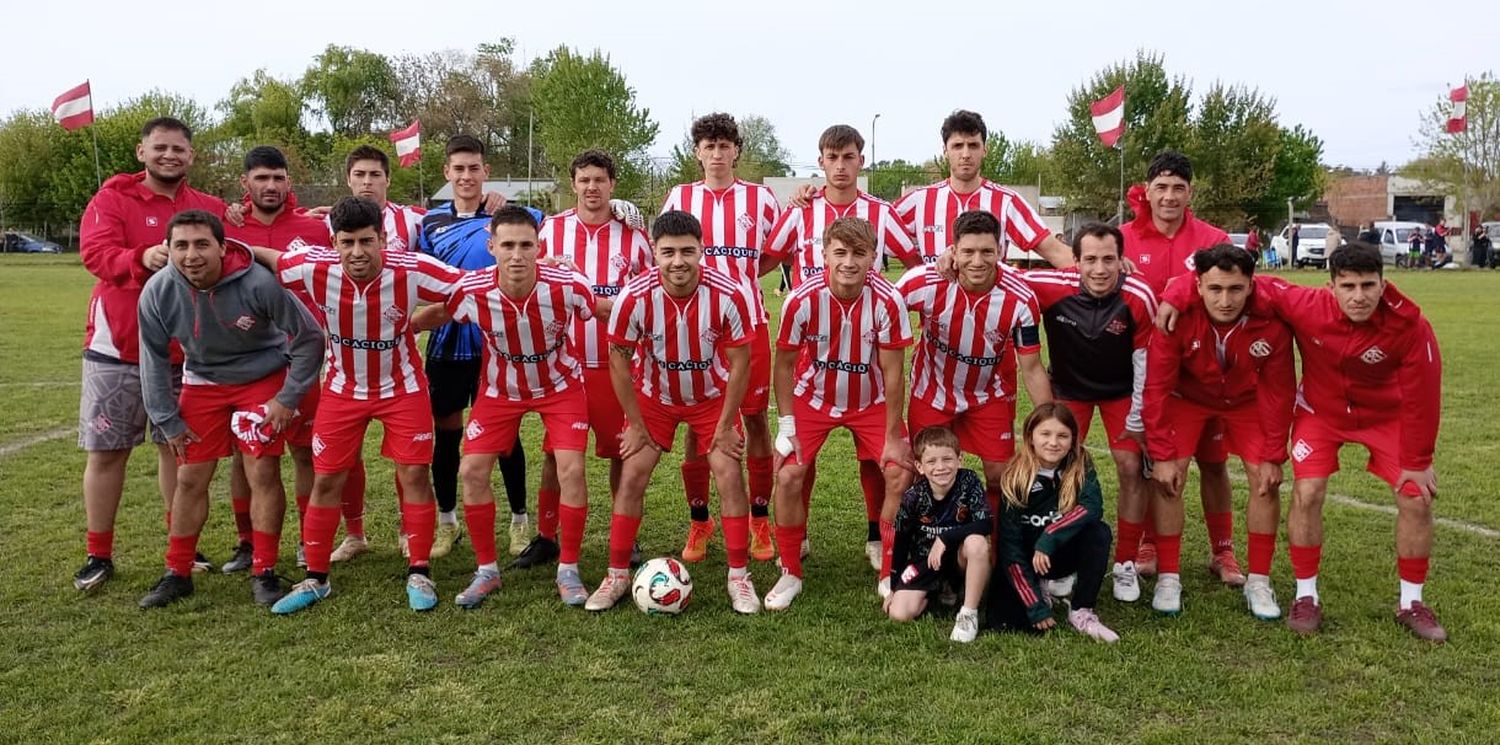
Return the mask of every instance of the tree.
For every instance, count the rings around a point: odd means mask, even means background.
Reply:
[[[1460,198],[1470,210],[1477,210],[1483,218],[1500,212],[1500,82],[1490,70],[1468,81],[1467,129],[1460,133],[1446,133],[1445,125],[1452,112],[1452,105],[1444,95],[1424,114],[1417,143],[1424,153],[1420,158],[1402,168],[1401,173]]]
[[[754,183],[762,183],[767,176],[786,176],[792,172],[787,162],[791,155],[780,142],[773,124],[765,117],[751,114],[736,120],[743,144],[736,168],[737,178]],[[664,177],[672,184],[689,183],[702,178],[702,170],[694,154],[695,145],[689,130],[680,144],[674,146],[670,158],[671,167]]]
[[[1246,206],[1246,211],[1261,228],[1271,228],[1284,220],[1287,200],[1291,199],[1296,210],[1307,210],[1322,196],[1327,180],[1327,171],[1320,165],[1323,153],[1322,141],[1299,124],[1291,129],[1281,128],[1279,134],[1280,141],[1274,160],[1271,179],[1260,198]]]
[[[1030,141],[1012,142],[1000,131],[989,132],[986,141],[986,155],[980,166],[980,176],[996,183],[1006,185],[1036,184],[1050,166],[1050,152],[1044,147]],[[926,162],[926,168],[937,174],[938,179],[948,178],[952,172],[946,157],[940,154]]]
[[[636,105],[634,90],[603,54],[597,50],[585,57],[565,47],[560,47],[533,65],[531,94],[536,113],[536,138],[548,160],[560,169],[584,149],[597,148],[609,153],[616,160],[618,180],[617,194],[624,198],[636,198],[648,193],[646,180],[651,170],[645,151],[655,140],[659,127],[651,118],[649,110]],[[566,181],[567,173],[558,173],[559,181]]]
[[[945,177],[945,172],[941,171],[936,161],[929,161],[924,164],[911,163],[901,159],[890,161],[883,161],[874,165],[871,169],[869,177],[869,193],[892,202],[899,199],[908,187],[923,186]]]
[[[384,56],[373,52],[330,44],[313,62],[305,72],[300,82],[303,95],[316,112],[325,117],[334,133],[350,136],[368,133],[378,128],[390,129],[397,123],[390,118],[397,101],[397,82],[390,64]]]
[[[1206,220],[1223,225],[1241,225],[1246,221],[1247,207],[1260,203],[1273,176],[1276,160],[1282,145],[1281,130],[1275,119],[1274,103],[1253,90],[1242,87],[1215,84],[1204,96],[1198,108],[1184,152],[1193,160],[1194,188],[1193,209]]]

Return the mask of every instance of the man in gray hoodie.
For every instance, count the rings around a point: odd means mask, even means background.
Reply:
[[[168,520],[167,573],[140,602],[142,608],[160,607],[193,593],[191,570],[199,535],[208,511],[208,488],[218,462],[237,444],[244,453],[245,470],[251,486],[253,541],[252,595],[256,603],[269,606],[284,593],[274,572],[286,500],[279,472],[284,433],[296,418],[298,405],[319,377],[324,340],[319,325],[267,269],[256,264],[246,245],[226,241],[221,220],[205,211],[189,210],[174,215],[167,228],[168,267],[145,282],[138,309],[143,397],[150,422],[164,433],[177,461],[177,486]],[[185,352],[184,383],[180,399],[172,392],[169,348],[175,339]]]

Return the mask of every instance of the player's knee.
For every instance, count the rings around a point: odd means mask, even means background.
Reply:
[[[1140,455],[1136,452],[1125,450],[1116,450],[1112,449],[1110,452],[1118,473],[1123,474],[1132,474],[1139,473],[1141,466],[1141,462]]]
[[[919,604],[901,601],[893,601],[889,609],[888,615],[891,620],[902,623],[913,621],[920,615],[921,609]]]
[[[988,561],[990,549],[989,540],[987,536],[975,535],[971,535],[966,537],[962,545],[963,555],[971,561],[982,560]]]
[[[1431,502],[1423,499],[1397,494],[1396,503],[1399,516],[1424,522],[1431,521],[1432,517]]]
[[[493,465],[487,458],[464,458],[460,465],[459,474],[465,493],[482,491],[489,484],[493,469]]]
[[[776,482],[778,490],[787,492],[796,491],[800,492],[806,473],[806,466],[788,462],[782,466],[776,475]]]

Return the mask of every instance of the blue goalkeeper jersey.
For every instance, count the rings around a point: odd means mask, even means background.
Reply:
[[[418,249],[451,266],[464,270],[482,269],[496,264],[488,249],[490,215],[481,209],[469,216],[458,216],[450,203],[429,210],[424,217],[418,239]],[[449,361],[482,359],[484,342],[482,333],[477,326],[450,322],[429,334],[426,357]],[[539,225],[543,215],[538,209],[526,207]]]

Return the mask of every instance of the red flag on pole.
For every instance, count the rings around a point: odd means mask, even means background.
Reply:
[[[410,167],[420,159],[420,120],[414,120],[412,124],[406,128],[391,133],[390,140],[395,145],[400,167]]]
[[[1122,85],[1104,98],[1091,104],[1091,113],[1095,129],[1102,142],[1108,147],[1114,147],[1122,135],[1125,127],[1123,118],[1124,90]]]
[[[1467,85],[1466,84],[1450,91],[1450,101],[1452,105],[1452,110],[1446,124],[1446,133],[1458,133],[1465,132],[1467,127],[1466,106],[1468,95]]]
[[[52,116],[67,131],[89,126],[94,120],[89,81],[84,83],[71,89],[57,97],[52,104]]]

